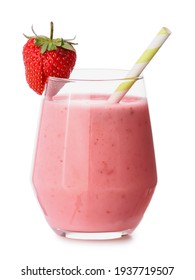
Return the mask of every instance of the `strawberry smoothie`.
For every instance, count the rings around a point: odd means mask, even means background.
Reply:
[[[153,144],[147,99],[139,97],[126,97],[118,104],[107,104],[105,96],[96,94],[89,95],[75,95],[71,100],[64,97],[55,97],[51,100],[44,99],[43,104],[33,174],[33,182],[39,202],[44,212],[46,219],[52,228],[60,232],[112,232],[125,231],[132,232],[139,223],[148,205],[153,194],[157,179]]]

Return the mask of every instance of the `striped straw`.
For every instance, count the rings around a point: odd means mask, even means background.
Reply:
[[[169,36],[170,36],[171,32],[168,28],[164,27],[162,27],[158,34],[156,36],[145,51],[143,53],[137,61],[131,70],[128,72],[126,80],[119,85],[113,94],[109,97],[108,102],[111,103],[118,103],[128,91],[132,86],[138,78],[138,77],[154,56],[158,51]]]

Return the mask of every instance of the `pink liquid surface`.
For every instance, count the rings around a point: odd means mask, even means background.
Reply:
[[[55,101],[44,100],[43,105],[33,173],[33,183],[41,206],[48,222],[52,228],[64,231],[99,232],[128,230],[133,231],[140,221],[150,201],[157,181],[155,161],[147,99],[131,97],[118,104],[107,104],[103,97],[99,98],[95,95],[88,100],[78,100],[79,96],[70,101],[56,97]]]

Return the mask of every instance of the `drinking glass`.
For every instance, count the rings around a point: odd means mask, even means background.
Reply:
[[[114,104],[107,101],[121,82],[127,81],[126,76],[129,71],[121,70],[91,69],[75,69],[69,79],[49,77],[42,105],[33,172],[33,184],[39,202],[48,223],[57,234],[70,238],[87,239],[108,239],[119,238],[131,234],[140,222],[154,192],[157,180],[155,159],[150,119],[143,77],[138,77],[132,87],[119,103]]]

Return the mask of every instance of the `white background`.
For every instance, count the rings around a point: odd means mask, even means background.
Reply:
[[[194,199],[195,177],[195,84],[194,80],[195,22],[194,1],[147,0],[111,0],[93,0],[47,1],[43,0],[25,1],[4,1],[0,9],[0,53],[1,57],[0,70],[1,95],[0,108],[0,180],[1,184],[0,201],[0,278],[5,280],[10,279],[46,279],[43,276],[21,277],[21,269],[27,266],[34,268],[41,266],[49,268],[58,268],[62,267],[73,268],[77,265],[83,268],[101,268],[110,269],[114,272],[99,278],[104,279],[193,279],[195,240],[195,206]],[[21,33],[31,34],[31,24],[39,34],[49,34],[49,24],[52,19],[55,25],[54,35],[70,38],[76,35],[77,47],[77,68],[115,68],[130,69],[134,63],[163,25],[171,29],[172,34],[144,72],[152,123],[158,173],[158,184],[155,194],[142,222],[130,238],[116,241],[97,242],[75,241],[61,238],[55,235],[47,224],[34,195],[31,184],[31,170],[41,102],[42,98],[30,90],[26,83],[22,58],[22,48],[26,41]],[[174,266],[175,270],[172,276],[114,276],[115,266]],[[63,277],[51,277],[47,279],[62,279]],[[97,279],[88,275],[87,279]],[[77,279],[86,279],[79,275]]]

